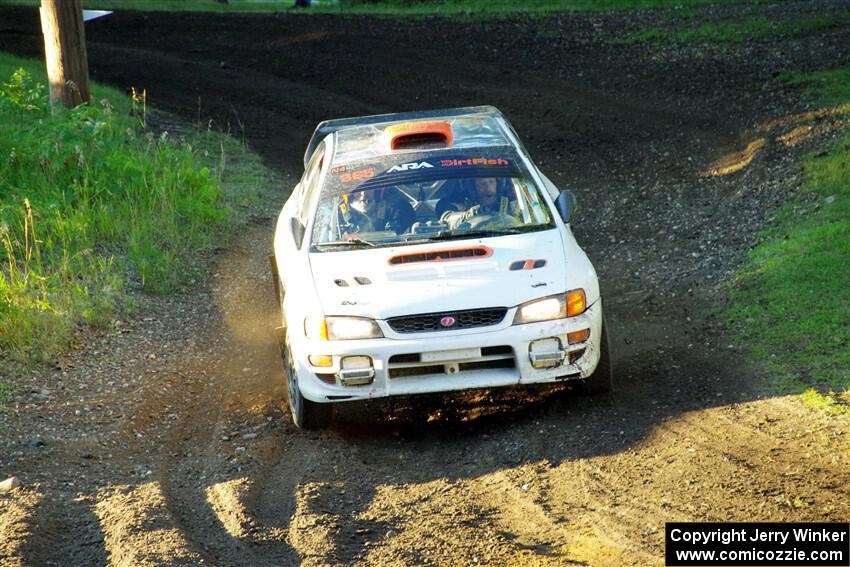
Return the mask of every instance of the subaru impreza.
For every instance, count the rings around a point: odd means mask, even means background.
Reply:
[[[506,117],[494,107],[485,106],[329,120],[318,125],[306,149],[303,175],[280,212],[274,236],[272,264],[281,307],[278,335],[292,419],[299,428],[321,427],[328,422],[333,404],[391,396],[572,381],[590,394],[609,390],[612,378],[611,354],[596,271],[570,230],[571,192],[559,190],[533,163]]]

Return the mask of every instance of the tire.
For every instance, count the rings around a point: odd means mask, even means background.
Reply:
[[[275,255],[273,254],[268,257],[270,262],[271,274],[274,293],[280,307],[282,308],[283,304],[283,287],[279,275]]]
[[[611,355],[610,341],[608,336],[607,325],[603,318],[601,338],[601,352],[600,359],[593,374],[581,381],[581,393],[585,395],[596,395],[605,393],[611,390],[613,378],[613,365]]]
[[[284,371],[284,375],[287,385],[287,394],[289,409],[294,425],[300,429],[317,429],[325,427],[329,424],[332,412],[332,404],[323,404],[310,401],[303,396],[298,385],[297,373],[294,367],[289,340],[287,334],[281,349]]]

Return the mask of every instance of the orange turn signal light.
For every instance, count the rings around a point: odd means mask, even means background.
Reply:
[[[578,331],[569,333],[567,335],[568,344],[573,344],[580,343],[585,341],[589,338],[590,334],[590,328]]]
[[[587,308],[585,291],[582,289],[567,291],[567,317],[573,317],[582,314]]]

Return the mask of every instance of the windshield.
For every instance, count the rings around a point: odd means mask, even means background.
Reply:
[[[519,160],[507,147],[461,155],[449,151],[381,157],[349,164],[332,166],[319,198],[311,241],[313,250],[328,250],[343,247],[371,247],[499,235],[548,229],[554,226],[551,213],[538,189]]]

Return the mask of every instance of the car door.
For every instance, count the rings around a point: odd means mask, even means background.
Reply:
[[[307,260],[307,243],[309,239],[306,233],[313,199],[320,184],[324,162],[325,146],[322,142],[314,153],[301,181],[297,186],[291,200],[284,207],[278,220],[275,237],[275,263],[277,270],[280,300],[283,307],[283,326],[286,326],[288,296],[303,297],[306,287],[313,282],[309,276],[309,266]]]

